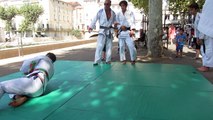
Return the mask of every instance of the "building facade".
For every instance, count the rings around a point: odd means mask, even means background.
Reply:
[[[82,31],[82,33],[85,33],[92,20],[96,14],[98,10],[104,7],[104,0],[0,0],[0,5],[5,7],[12,6],[20,7],[24,5],[25,4],[38,4],[42,6],[44,10],[44,12],[40,17],[36,24],[35,23],[35,28],[37,28],[37,34],[45,34],[45,36],[56,38],[65,39],[69,39],[70,34],[70,30],[74,29]],[[141,23],[142,19],[141,10],[137,9],[130,3],[129,2],[128,9],[129,9],[134,12],[134,13],[136,17],[136,23],[138,27],[138,29],[141,28]],[[111,7],[116,13],[121,10],[119,4],[120,0],[112,0],[112,5]],[[13,24],[14,28],[18,29],[21,22],[24,18],[20,16],[18,16],[14,19]],[[4,31],[4,21],[1,21],[0,24],[1,31]],[[25,36],[28,37],[32,36],[32,33],[28,32],[29,33]],[[98,27],[93,31],[98,31]]]
[[[42,6],[44,10],[44,12],[39,18],[36,24],[35,25],[36,30],[37,28],[37,33],[35,34],[45,34],[45,36],[64,39],[64,37],[69,36],[69,31],[74,28],[73,21],[73,13],[74,7],[75,7],[79,4],[77,3],[69,3],[59,0],[0,0],[0,5],[4,7],[14,6],[18,8],[24,5],[25,4],[38,4]],[[20,16],[16,16],[14,20],[13,21],[13,25],[16,30],[18,29],[20,24],[24,18]],[[0,27],[3,32],[4,29],[4,21],[1,20],[0,23]],[[32,33],[29,33],[29,31],[26,37],[28,37],[32,36]]]

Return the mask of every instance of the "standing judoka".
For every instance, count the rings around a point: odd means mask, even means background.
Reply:
[[[104,4],[104,8],[99,10],[95,17],[92,21],[90,26],[89,27],[89,32],[91,32],[95,27],[97,21],[99,21],[100,28],[97,40],[97,44],[96,48],[94,64],[92,65],[99,65],[97,64],[101,62],[102,55],[102,51],[104,47],[105,43],[106,45],[106,63],[109,64],[111,63],[111,59],[112,47],[113,34],[114,30],[113,30],[112,26],[115,22],[116,18],[116,15],[114,11],[110,8],[111,4],[111,0],[105,0]]]
[[[202,61],[203,66],[197,69],[200,71],[205,72],[209,71],[210,67],[213,67],[213,13],[212,15],[213,7],[213,0],[206,0],[204,5],[203,8],[202,13],[200,17],[200,20],[198,25],[198,29],[201,33],[205,34],[203,36],[202,34],[198,37],[203,40],[201,47]]]
[[[136,50],[133,39],[132,40],[132,35],[134,35],[135,25],[135,18],[133,12],[132,12],[128,10],[127,9],[128,4],[127,1],[124,0],[119,3],[121,10],[116,16],[116,20],[119,24],[118,25],[119,33],[118,37],[119,41],[119,47],[120,61],[124,64],[126,64],[125,47],[125,45],[126,43],[129,49],[131,60],[131,64],[135,64],[136,58]]]
[[[16,107],[23,104],[29,97],[37,97],[43,94],[46,88],[48,82],[52,77],[54,73],[54,67],[53,63],[56,61],[56,57],[55,54],[51,53],[47,53],[46,56],[42,55],[43,56],[38,56],[34,58],[29,59],[24,61],[20,70],[25,76],[25,77],[14,79],[6,81],[0,82],[0,98],[6,93],[10,95],[13,99],[12,102],[9,103],[10,106]]]

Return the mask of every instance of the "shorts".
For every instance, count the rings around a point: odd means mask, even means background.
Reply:
[[[183,51],[183,45],[177,45],[176,49],[177,53],[179,51]]]

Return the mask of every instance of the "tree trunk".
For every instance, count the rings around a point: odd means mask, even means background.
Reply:
[[[148,51],[147,55],[150,57],[161,57],[163,48],[162,43],[162,0],[149,0],[149,16],[148,33]]]

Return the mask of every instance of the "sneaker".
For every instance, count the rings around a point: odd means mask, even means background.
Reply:
[[[111,64],[111,61],[107,61],[109,62],[106,62],[106,64]]]

